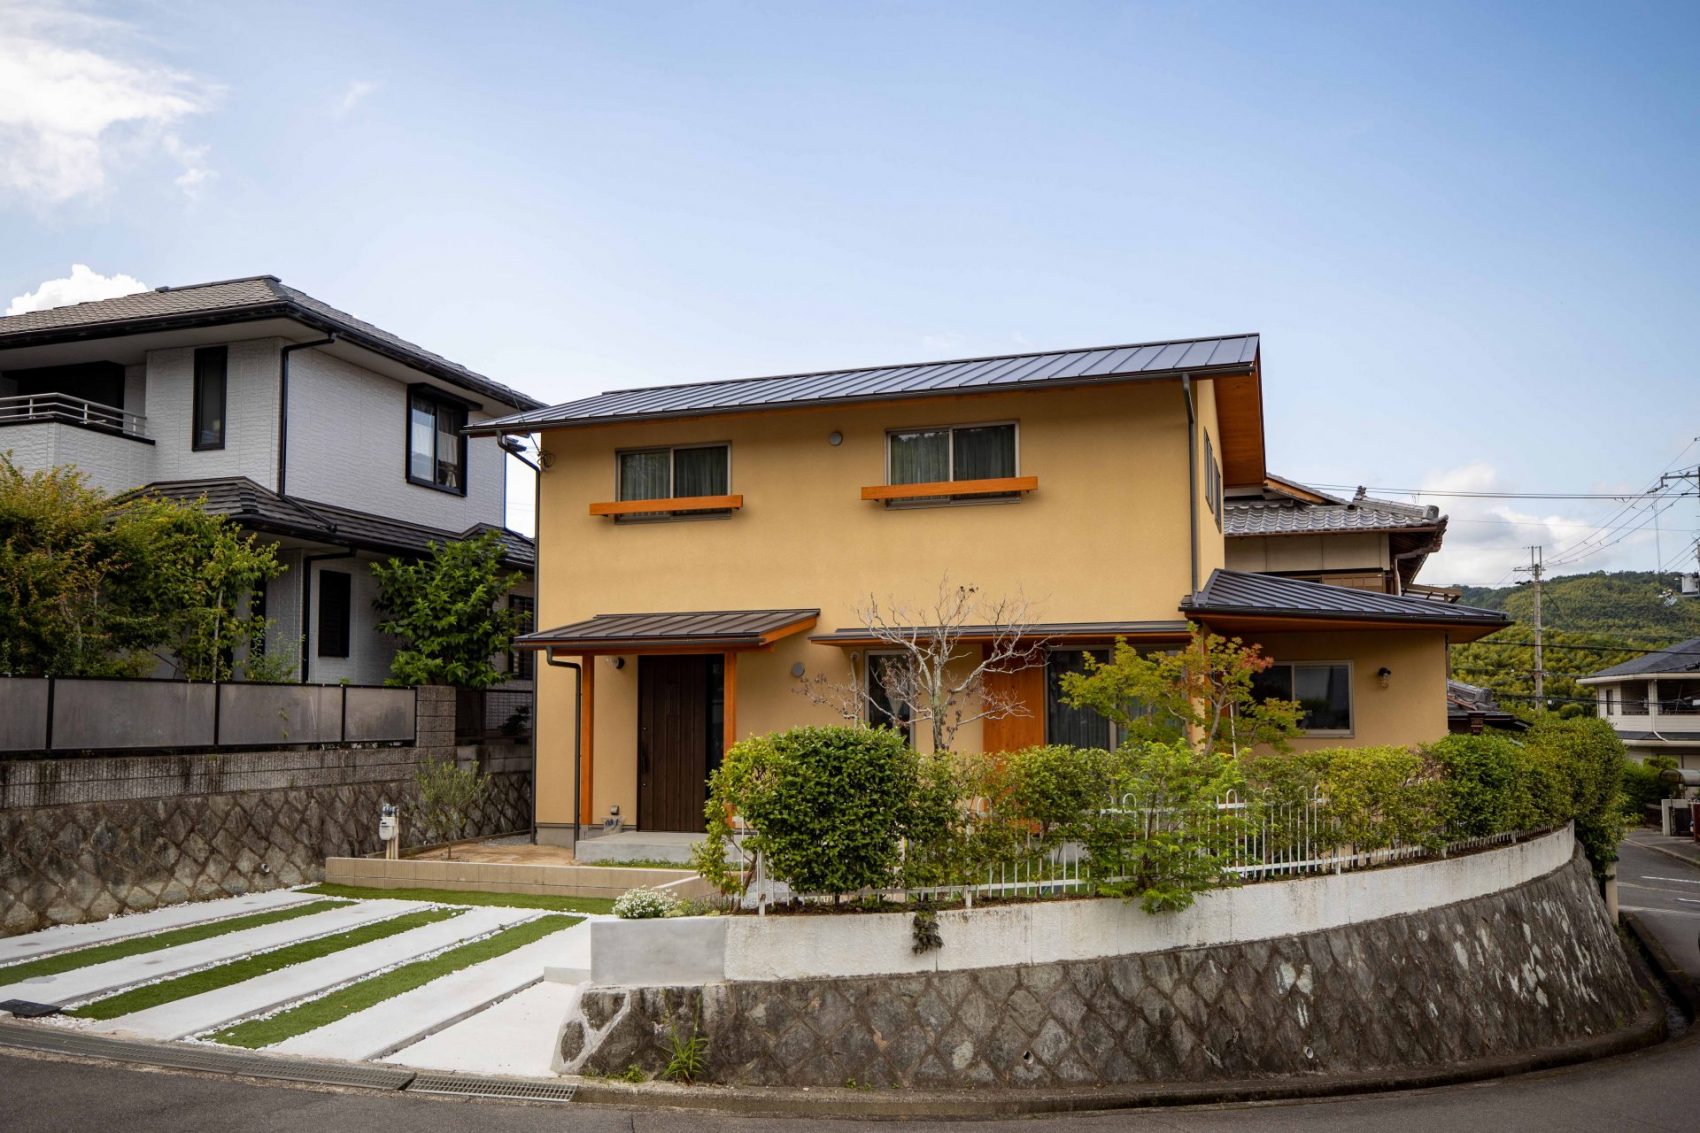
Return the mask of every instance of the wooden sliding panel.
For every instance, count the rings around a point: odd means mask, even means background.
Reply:
[[[985,677],[986,692],[995,696],[1006,697],[1025,706],[1026,714],[982,720],[982,751],[989,753],[1014,751],[1044,743],[1046,692],[1044,664],[1035,664],[1030,667],[1009,673],[987,673]]]
[[[1020,476],[1014,477],[891,485],[874,485],[861,487],[861,499],[876,501],[1026,492],[1036,490],[1038,485],[1037,476]]]

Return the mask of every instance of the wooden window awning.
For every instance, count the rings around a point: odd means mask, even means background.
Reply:
[[[860,491],[862,500],[885,501],[945,497],[957,497],[1031,492],[1038,488],[1038,479],[1035,475],[985,479],[944,481],[895,485],[875,485],[862,487]]]
[[[744,497],[740,494],[716,496],[674,497],[642,500],[594,502],[589,505],[589,514],[593,516],[615,517],[619,516],[702,511],[733,511],[742,509]]]
[[[614,654],[709,653],[766,649],[782,638],[813,628],[819,616],[819,609],[773,609],[765,610],[603,614],[575,623],[518,637],[513,644],[516,649],[545,649],[557,657]]]

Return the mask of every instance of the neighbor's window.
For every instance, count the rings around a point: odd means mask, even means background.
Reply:
[[[522,635],[535,631],[536,601],[533,596],[515,594],[509,596],[509,607],[519,613],[519,623],[515,635]],[[535,675],[536,652],[529,650],[514,650],[509,653],[509,672],[519,680],[533,680]]]
[[[1252,691],[1259,699],[1297,700],[1300,706],[1300,726],[1310,734],[1350,734],[1353,729],[1351,685],[1351,665],[1344,663],[1277,663],[1253,678]]]
[[[323,657],[344,658],[349,657],[351,629],[351,575],[346,572],[321,569],[318,573],[319,587],[317,656]]]
[[[464,495],[466,490],[466,438],[460,434],[466,423],[466,407],[425,387],[413,387],[409,398],[408,481]]]
[[[625,501],[726,496],[730,489],[730,447],[725,444],[625,451],[617,454],[618,500]],[[722,511],[726,509],[686,509],[682,512],[666,512],[631,518],[650,518],[681,514],[700,514]]]
[[[193,359],[193,451],[216,450],[225,448],[228,350],[223,346],[195,349]]]
[[[1207,430],[1204,434],[1204,449],[1206,480],[1206,501],[1220,529],[1222,523],[1223,493],[1223,482],[1221,468],[1215,456],[1213,446]]]
[[[1648,703],[1649,683],[1644,682],[1628,682],[1621,686],[1622,715],[1648,715]]]

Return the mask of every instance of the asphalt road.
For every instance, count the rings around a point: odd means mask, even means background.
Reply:
[[[736,1117],[660,1110],[625,1110],[574,1104],[517,1104],[297,1087],[0,1052],[0,1133],[98,1129],[136,1133],[191,1131],[282,1133],[405,1130],[410,1133],[463,1130],[568,1133],[717,1133],[734,1130],[865,1129],[867,1122]],[[1483,1131],[1487,1133],[1549,1133],[1700,1129],[1700,1033],[1700,1027],[1680,1041],[1584,1066],[1470,1085],[1313,1102],[1165,1109],[982,1122],[932,1121],[905,1123],[911,1128],[945,1131],[1057,1128],[1192,1133],[1223,1131]],[[1677,959],[1700,976],[1700,863],[1679,861],[1631,843],[1625,846],[1619,872],[1621,904],[1639,910]]]

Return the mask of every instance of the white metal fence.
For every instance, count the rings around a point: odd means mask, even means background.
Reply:
[[[1107,813],[1126,816],[1130,839],[1148,838],[1158,833],[1191,830],[1212,836],[1201,840],[1228,845],[1222,872],[1243,882],[1371,868],[1395,862],[1445,856],[1513,842],[1528,832],[1510,831],[1482,836],[1448,838],[1440,844],[1397,844],[1363,851],[1336,836],[1327,809],[1328,799],[1319,793],[1288,801],[1248,799],[1230,791],[1203,814],[1136,806],[1136,800],[1124,795]],[[867,891],[839,896],[854,899],[875,898],[903,902],[963,899],[970,908],[976,898],[1053,897],[1091,893],[1095,884],[1129,880],[1123,877],[1095,877],[1091,860],[1078,843],[1067,844],[989,867],[985,880],[967,884]],[[784,900],[829,901],[832,895],[793,893],[783,880],[770,877],[763,859],[743,846],[751,832],[739,822],[732,840],[737,861],[750,878],[745,905],[765,912],[766,905]]]
[[[15,424],[39,422],[58,422],[105,429],[136,437],[145,437],[145,417],[124,410],[64,393],[50,392],[34,394],[0,397],[0,424]]]

